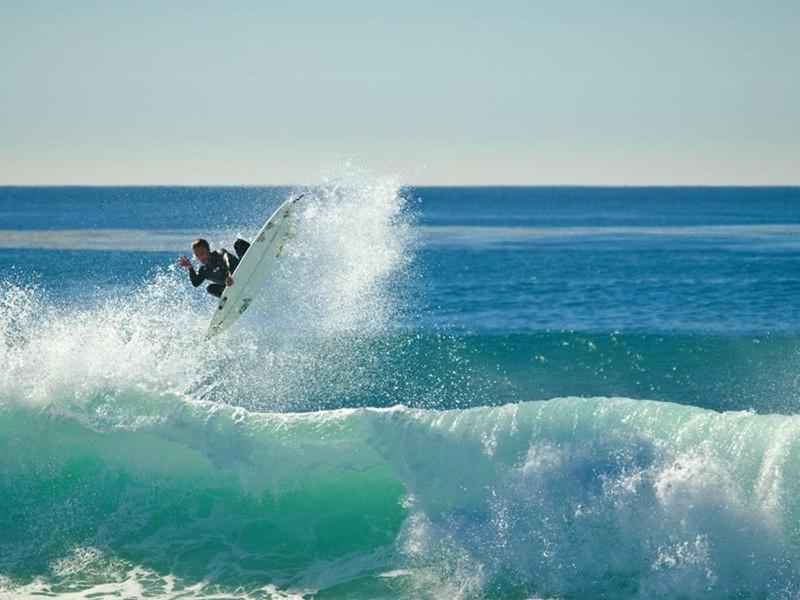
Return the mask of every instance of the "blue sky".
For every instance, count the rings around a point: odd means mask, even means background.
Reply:
[[[331,166],[353,158],[380,172],[396,174],[411,184],[800,184],[800,2],[794,0],[549,1],[259,2],[0,1],[0,184],[270,184],[315,182]]]

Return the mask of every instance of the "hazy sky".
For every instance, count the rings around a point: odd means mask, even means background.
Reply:
[[[0,184],[101,183],[261,184],[314,182],[324,168],[354,158],[383,173],[399,174],[406,183],[497,184],[800,184],[800,0],[458,1],[159,1],[0,1]]]

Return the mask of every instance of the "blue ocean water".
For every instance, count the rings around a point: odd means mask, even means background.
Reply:
[[[507,598],[800,597],[800,492],[794,476],[800,459],[800,188],[406,188],[392,178],[351,175],[317,188],[0,188],[0,365],[0,594],[72,594],[76,597],[422,597]],[[176,260],[199,235],[218,247],[252,235],[283,199],[302,192],[291,236],[275,274],[247,314],[228,333],[202,343],[215,299],[191,285]]]

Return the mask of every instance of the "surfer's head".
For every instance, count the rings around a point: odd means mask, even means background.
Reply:
[[[210,259],[210,245],[204,238],[198,238],[193,242],[191,247],[194,255],[203,265],[207,265]]]

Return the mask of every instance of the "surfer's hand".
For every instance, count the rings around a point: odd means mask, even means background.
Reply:
[[[234,284],[232,277],[228,276],[225,280],[225,285],[230,287],[231,286]]]
[[[192,266],[192,264],[190,260],[186,257],[185,256],[181,256],[178,260],[179,265],[183,267],[188,268]]]

